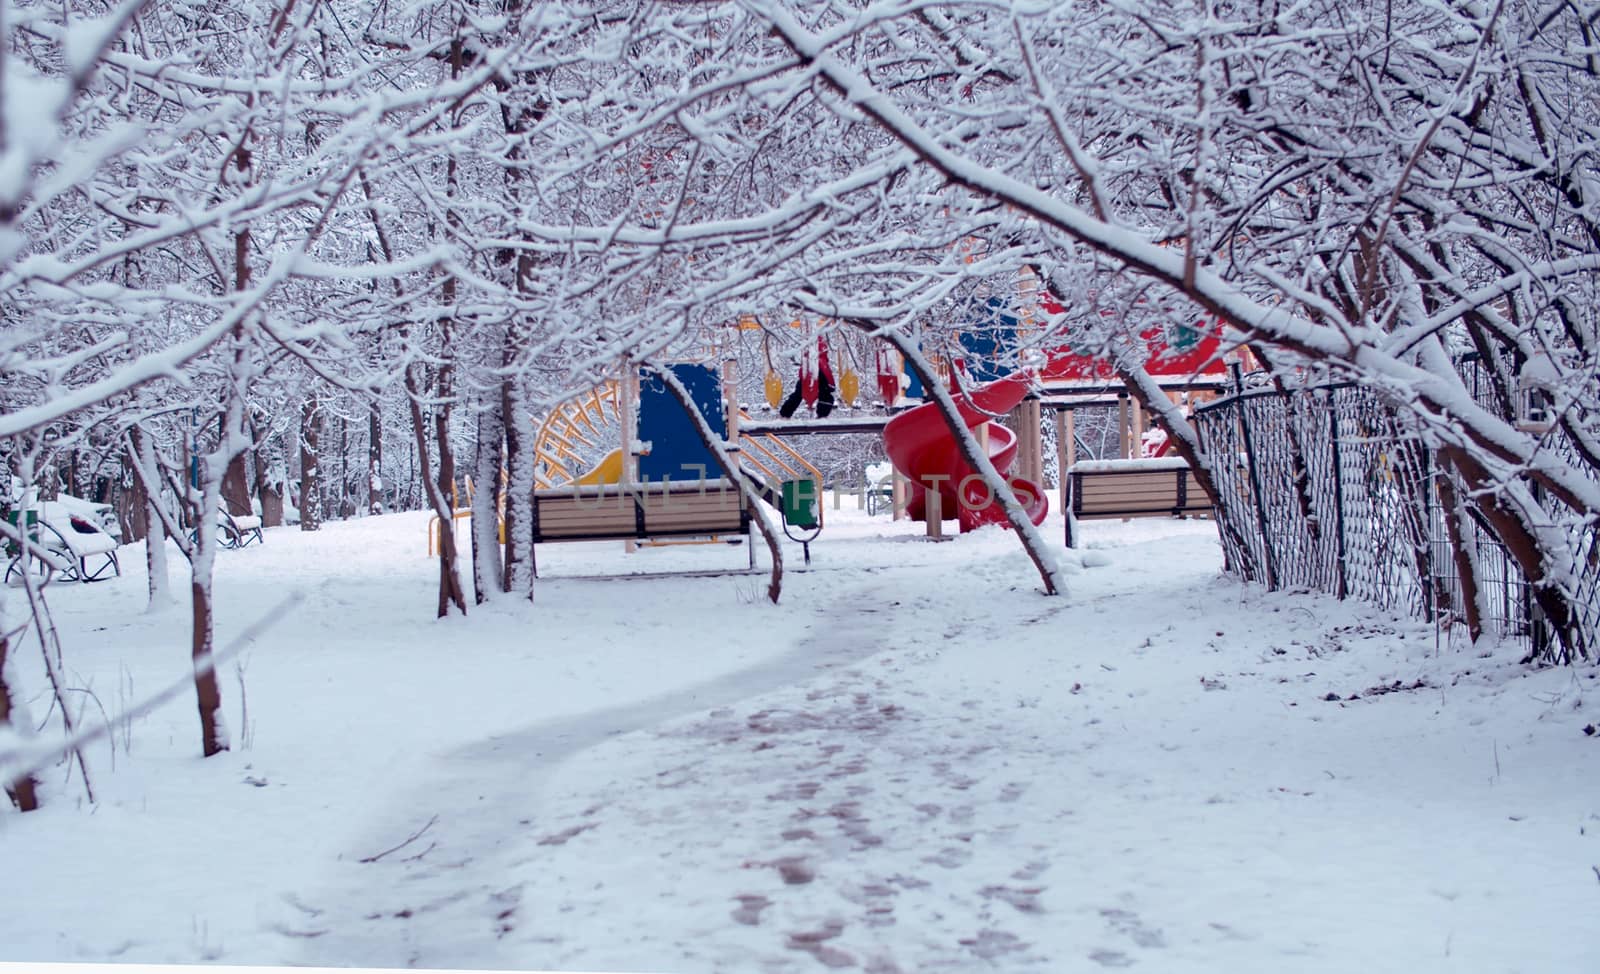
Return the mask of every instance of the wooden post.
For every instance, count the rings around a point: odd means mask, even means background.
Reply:
[[[619,397],[621,401],[621,443],[622,467],[620,475],[620,485],[625,491],[636,481],[637,459],[635,455],[637,387],[635,383],[636,371],[630,360],[624,358],[621,364]]]
[[[1126,459],[1130,456],[1129,449],[1129,396],[1125,393],[1120,393],[1118,397],[1118,430],[1119,458]]]
[[[1035,483],[1043,483],[1043,450],[1041,424],[1041,407],[1038,399],[1028,399],[1019,404],[1008,417],[1009,426],[1016,433],[1018,445],[1015,468],[1016,475]]]
[[[737,379],[737,360],[733,358],[724,359],[722,367],[722,376],[725,400],[726,439],[730,449],[738,449],[740,410]]]
[[[1145,414],[1142,402],[1135,398],[1127,397],[1122,400],[1128,407],[1128,451],[1123,455],[1128,458],[1141,458],[1143,454],[1143,436],[1145,424]],[[1129,523],[1133,518],[1124,516],[1122,523]]]
[[[927,538],[931,540],[944,540],[942,524],[942,499],[936,483],[933,487],[925,490],[925,511],[926,533]]]
[[[622,360],[620,369],[621,427],[621,452],[622,466],[619,484],[619,492],[624,495],[628,494],[637,481],[637,460],[635,449],[637,438],[636,408],[638,399],[638,369],[626,355]],[[638,547],[635,539],[624,540],[625,553],[634,553]]]
[[[1058,500],[1057,509],[1066,517],[1068,494],[1067,472],[1075,452],[1072,440],[1074,433],[1074,420],[1071,408],[1063,410],[1056,410],[1053,417],[1057,446],[1056,457],[1058,472]]]
[[[725,403],[726,449],[735,466],[742,474],[742,448],[740,426],[740,401],[738,393],[737,370],[737,361],[734,357],[724,358],[722,365],[722,375]]]
[[[908,492],[905,479],[897,469],[891,474],[892,499],[893,513],[892,520],[898,521],[905,518],[908,499]]]

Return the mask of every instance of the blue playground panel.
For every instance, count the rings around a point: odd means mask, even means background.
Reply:
[[[975,309],[973,318],[958,336],[964,352],[966,372],[974,382],[981,384],[1001,379],[1015,371],[1015,366],[1010,360],[1018,345],[1017,329],[1019,325],[1019,318],[1000,298],[992,297]]]
[[[904,389],[903,396],[909,400],[915,399],[919,400],[925,398],[925,392],[920,379],[914,370],[906,369],[904,373],[909,380]]]
[[[652,368],[641,369],[639,403],[638,440],[650,443],[650,452],[639,457],[638,469],[640,481],[693,482],[722,476],[714,455],[702,443],[693,418],[679,404],[660,376]],[[720,376],[714,366],[684,363],[668,366],[689,392],[696,407],[714,432],[721,436],[726,424]]]
[[[976,384],[983,384],[1006,377],[1017,369],[1012,358],[1020,343],[1017,333],[1020,322],[1014,310],[1001,298],[991,297],[982,303],[974,305],[958,336],[967,375]],[[926,395],[921,382],[914,372],[905,370],[909,381],[904,391],[907,400],[925,399]]]

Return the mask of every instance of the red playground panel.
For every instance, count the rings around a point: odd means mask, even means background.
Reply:
[[[1226,365],[1221,356],[1221,323],[1210,319],[1202,319],[1192,324],[1153,326],[1140,334],[1148,350],[1147,372],[1156,376],[1221,375],[1226,373]],[[1116,381],[1116,372],[1109,362],[1092,354],[1080,354],[1067,346],[1049,353],[1039,377],[1044,382],[1081,380]],[[1046,294],[1040,294],[1039,307],[1048,314],[1062,314],[1065,309]]]

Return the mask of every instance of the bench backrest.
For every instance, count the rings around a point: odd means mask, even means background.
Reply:
[[[595,488],[559,488],[536,491],[532,506],[532,530],[534,543],[740,533],[748,531],[750,515],[738,486],[713,483],[702,485],[637,486],[625,492],[614,486]]]
[[[1165,468],[1151,470],[1073,471],[1069,472],[1072,513],[1079,519],[1196,513],[1212,511],[1212,500],[1193,479],[1187,468]]]

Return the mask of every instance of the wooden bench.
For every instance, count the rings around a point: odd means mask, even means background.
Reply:
[[[531,505],[533,543],[647,539],[741,534],[749,551],[750,567],[754,568],[754,547],[750,539],[751,514],[738,487],[723,480],[697,484],[639,484],[625,490],[616,485],[551,488],[536,491]]]
[[[1083,461],[1075,464],[1067,471],[1068,485],[1066,545],[1074,548],[1077,542],[1075,524],[1076,520],[1162,516],[1179,517],[1212,514],[1212,499],[1194,480],[1187,462],[1180,458]]]

